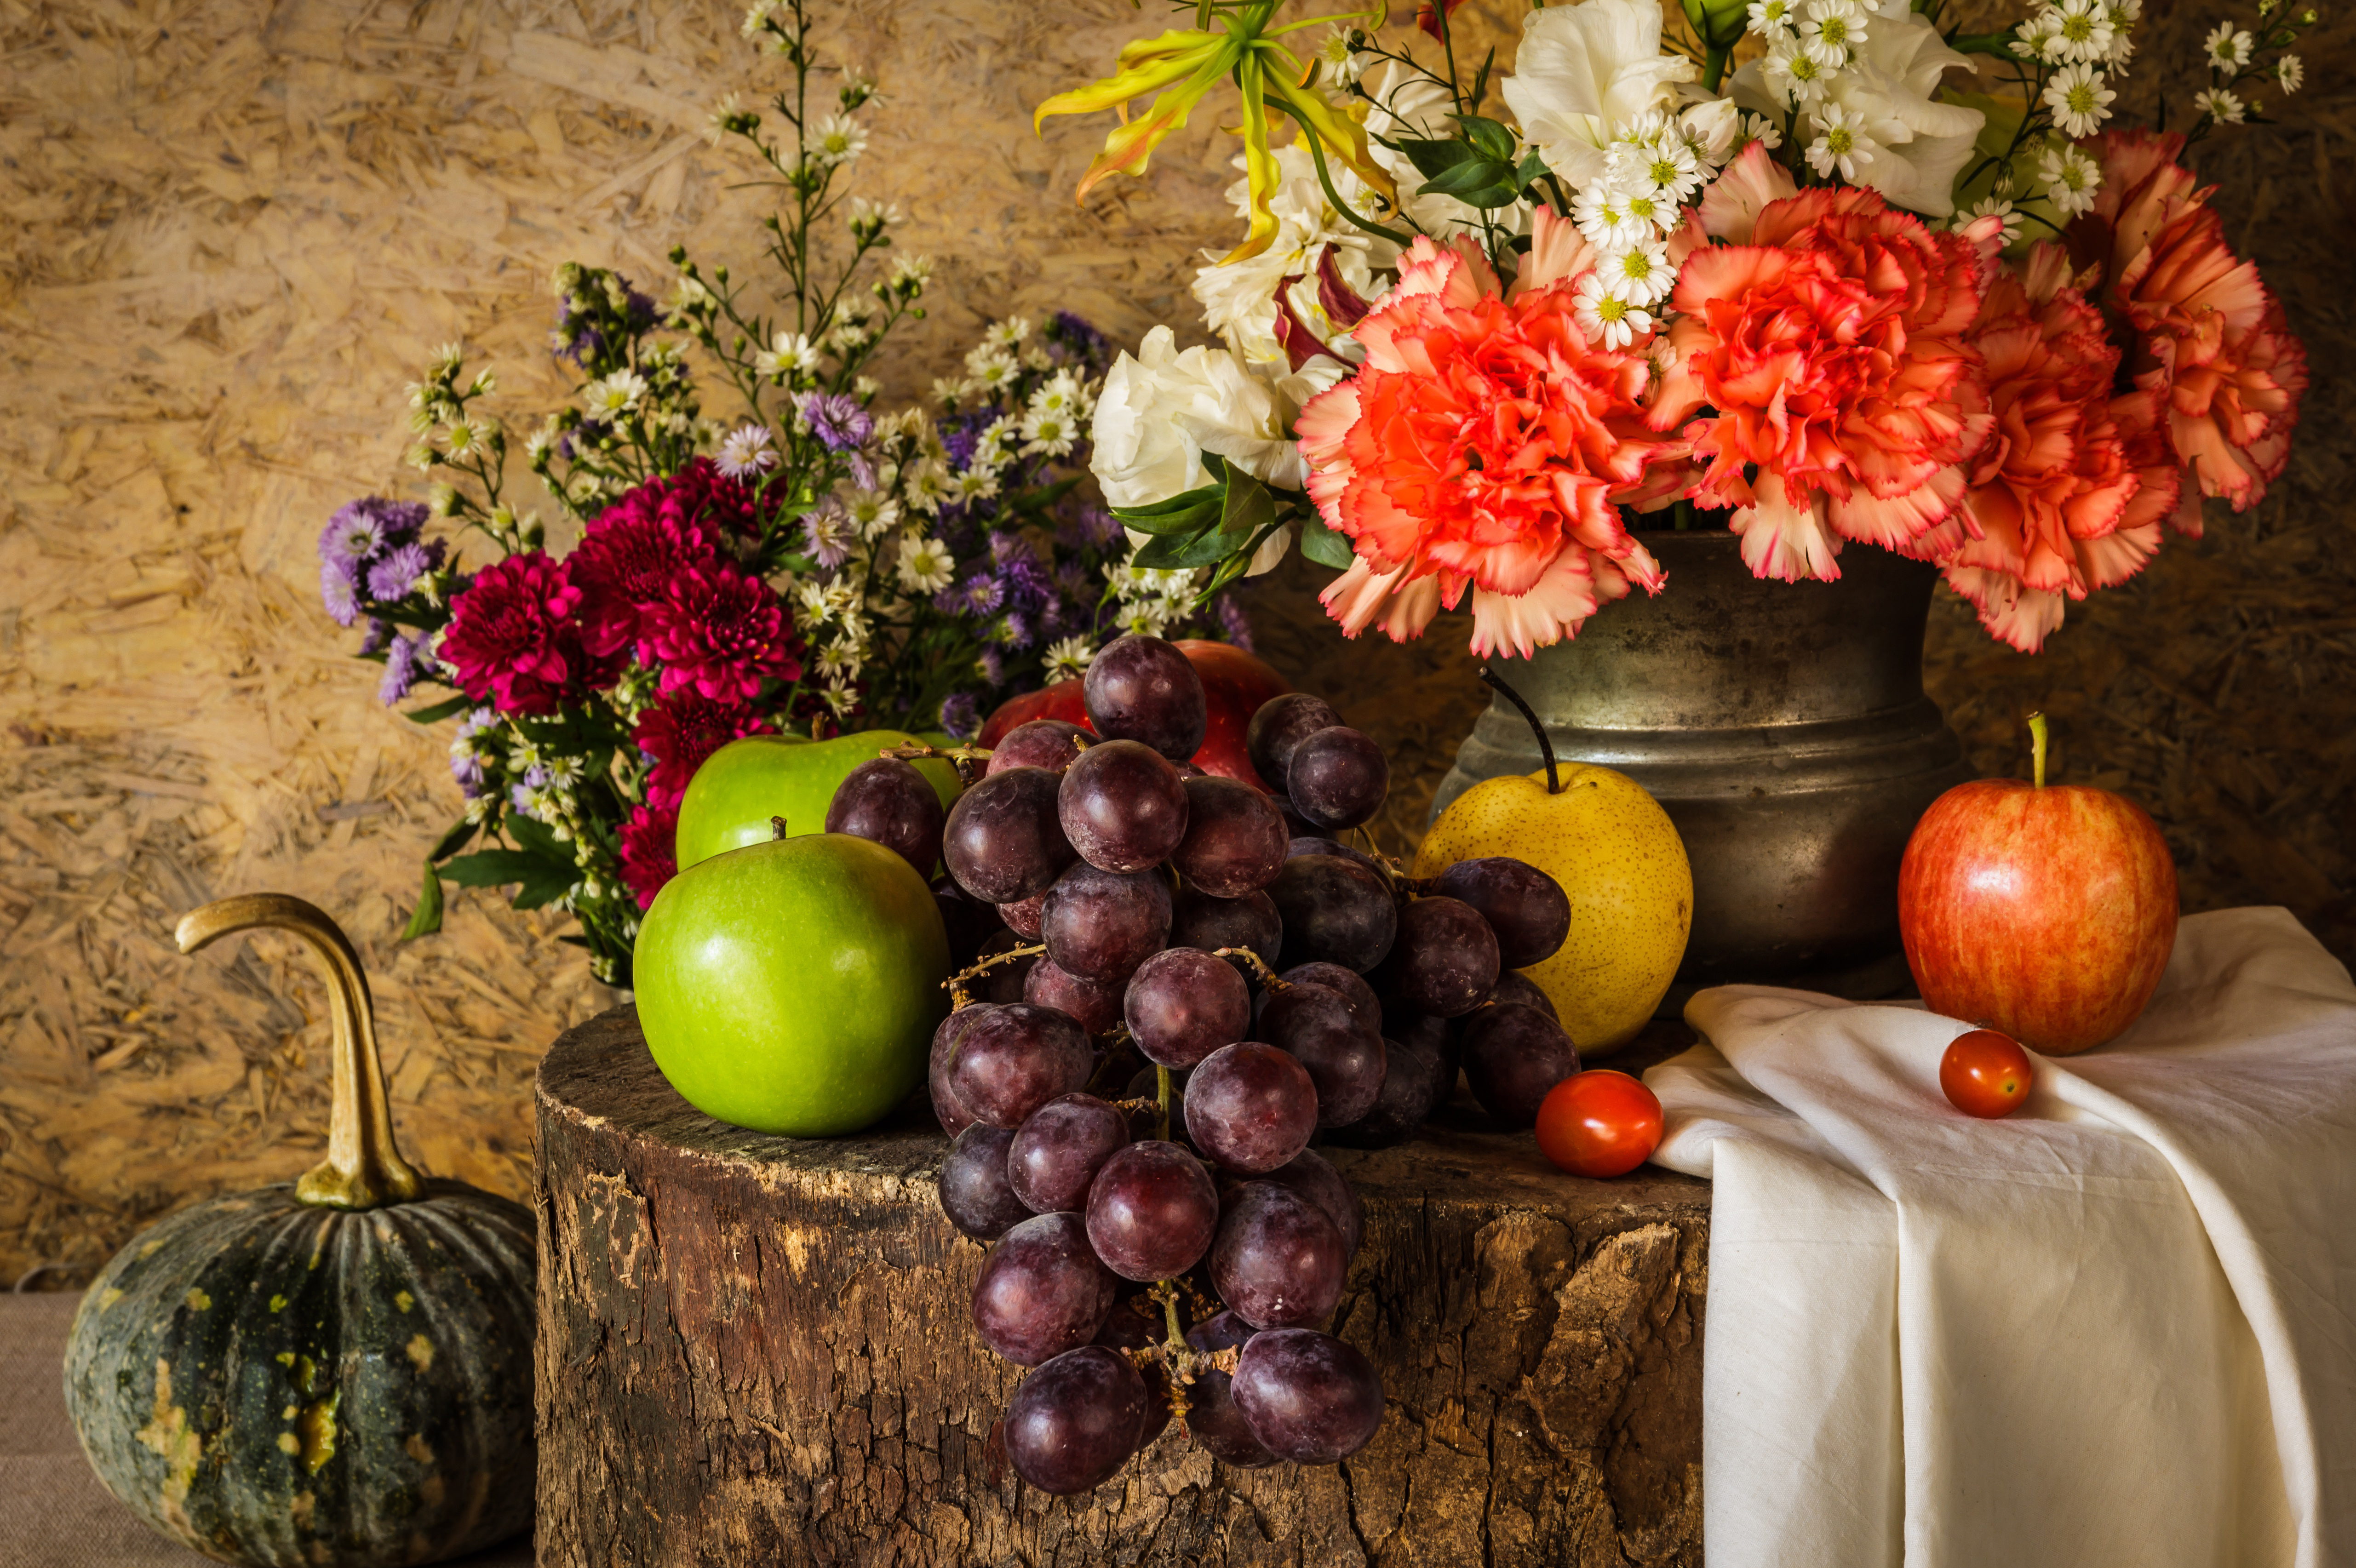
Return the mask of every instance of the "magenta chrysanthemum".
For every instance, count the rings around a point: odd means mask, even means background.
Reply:
[[[743,703],[757,696],[764,678],[794,679],[800,674],[798,641],[778,597],[761,581],[726,565],[685,568],[671,580],[660,603],[648,607],[641,618],[641,643],[662,667],[659,689],[665,695],[690,688],[718,703]]]
[[[471,699],[490,700],[504,713],[545,714],[596,679],[595,663],[584,649],[576,617],[582,593],[569,581],[565,565],[536,551],[487,565],[455,601],[453,621],[440,641],[438,655]]]
[[[682,690],[664,699],[642,712],[635,723],[634,739],[639,749],[654,762],[647,784],[647,799],[653,806],[675,810],[697,768],[716,751],[734,739],[772,731],[768,720],[744,706],[714,701],[693,690]]]
[[[676,808],[643,805],[637,807],[619,833],[619,874],[642,911],[649,907],[663,886],[677,874],[675,841],[678,822]]]

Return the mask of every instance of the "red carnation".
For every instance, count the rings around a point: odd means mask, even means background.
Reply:
[[[649,907],[661,888],[677,874],[676,853],[677,808],[641,805],[636,808],[619,834],[620,875],[642,911]]]
[[[691,777],[705,760],[727,742],[749,735],[772,731],[768,720],[746,707],[715,702],[695,691],[682,690],[645,709],[637,718],[633,736],[639,749],[655,762],[648,780],[647,799],[656,808],[675,811]]]
[[[453,622],[442,636],[436,653],[471,699],[489,698],[502,713],[545,714],[600,678],[603,668],[584,650],[576,613],[583,595],[569,581],[566,565],[536,551],[509,558],[485,568],[455,600]]]
[[[641,641],[663,667],[659,689],[666,695],[690,688],[717,703],[744,703],[755,697],[765,677],[792,680],[799,677],[798,644],[777,596],[766,583],[734,568],[717,564],[682,569],[669,583],[661,602],[648,608],[641,619]]]

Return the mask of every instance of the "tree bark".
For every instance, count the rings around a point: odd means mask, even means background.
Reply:
[[[1096,1494],[1055,1499],[1023,1486],[1007,1465],[996,1424],[1023,1370],[991,1356],[970,1328],[968,1300],[984,1250],[939,1213],[933,1179],[946,1140],[917,1110],[851,1139],[796,1141],[749,1133],[696,1113],[660,1077],[626,1008],[565,1033],[540,1068],[539,1560],[544,1568],[834,1563],[927,1568],[988,1564],[1380,1565],[1699,1564],[1701,1345],[1709,1188],[1652,1168],[1609,1183],[1565,1178],[1542,1161],[1528,1136],[1483,1133],[1478,1111],[1451,1106],[1412,1145],[1377,1152],[1325,1150],[1365,1200],[1365,1235],[1333,1328],[1376,1360],[1389,1403],[1373,1443],[1341,1467],[1237,1470],[1214,1462],[1174,1424]]]

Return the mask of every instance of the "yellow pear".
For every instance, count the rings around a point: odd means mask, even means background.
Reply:
[[[1547,993],[1581,1058],[1605,1054],[1631,1040],[1652,1017],[1678,968],[1688,935],[1694,898],[1690,866],[1681,839],[1665,810],[1635,781],[1608,767],[1573,763],[1556,768],[1558,788],[1549,792],[1548,770],[1488,779],[1468,789],[1443,812],[1419,847],[1413,874],[1429,879],[1460,859],[1495,856],[1515,858],[1548,874],[1563,888],[1572,910],[1569,936],[1558,953],[1522,972]]]

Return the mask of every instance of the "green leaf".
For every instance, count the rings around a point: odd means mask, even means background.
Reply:
[[[404,941],[412,941],[441,931],[444,904],[440,880],[429,858],[424,866],[419,900],[401,939]]]
[[[1246,533],[1215,528],[1188,538],[1162,537],[1141,548],[1134,559],[1138,566],[1159,570],[1188,570],[1215,564],[1226,559],[1249,535]]]
[[[1429,179],[1479,155],[1468,144],[1454,138],[1408,138],[1400,139],[1392,144],[1408,159],[1419,172]]]
[[[1534,147],[1526,152],[1514,170],[1514,178],[1525,187],[1532,184],[1548,172],[1547,167],[1537,151]]]
[[[1216,527],[1224,507],[1224,488],[1213,486],[1189,492],[1179,499],[1194,496],[1203,497],[1185,509],[1148,516],[1119,508],[1112,509],[1114,517],[1125,526],[1155,536],[1188,535],[1207,527]]]
[[[404,716],[420,724],[435,723],[456,716],[477,706],[474,699],[462,692],[454,697],[422,709],[407,711]]]
[[[1504,124],[1483,116],[1468,114],[1451,116],[1462,129],[1466,139],[1481,156],[1498,162],[1510,163],[1515,155],[1516,140],[1513,133]]]
[[[1231,467],[1221,520],[1222,533],[1248,532],[1262,528],[1275,519],[1275,504],[1268,487],[1255,476],[1240,469]]]
[[[563,897],[580,879],[576,868],[568,862],[560,868],[542,861],[538,874],[524,879],[510,903],[517,910],[530,910],[542,907]]]
[[[538,857],[522,850],[491,849],[455,858],[441,868],[441,877],[461,887],[500,887],[527,880],[545,863]]]
[[[1518,198],[1519,182],[1511,165],[1489,159],[1471,159],[1423,184],[1419,193],[1446,195],[1473,206],[1490,208],[1506,205]]]
[[[505,825],[506,831],[522,848],[545,859],[561,860],[569,866],[573,860],[572,852],[556,839],[552,827],[537,819],[518,812],[509,816]]]
[[[440,861],[454,854],[473,838],[477,830],[478,824],[469,819],[462,819],[449,828],[428,854],[429,863]]]
[[[1321,517],[1313,513],[1301,518],[1300,546],[1302,556],[1315,563],[1345,571],[1355,561],[1355,552],[1348,539],[1325,524]]]

